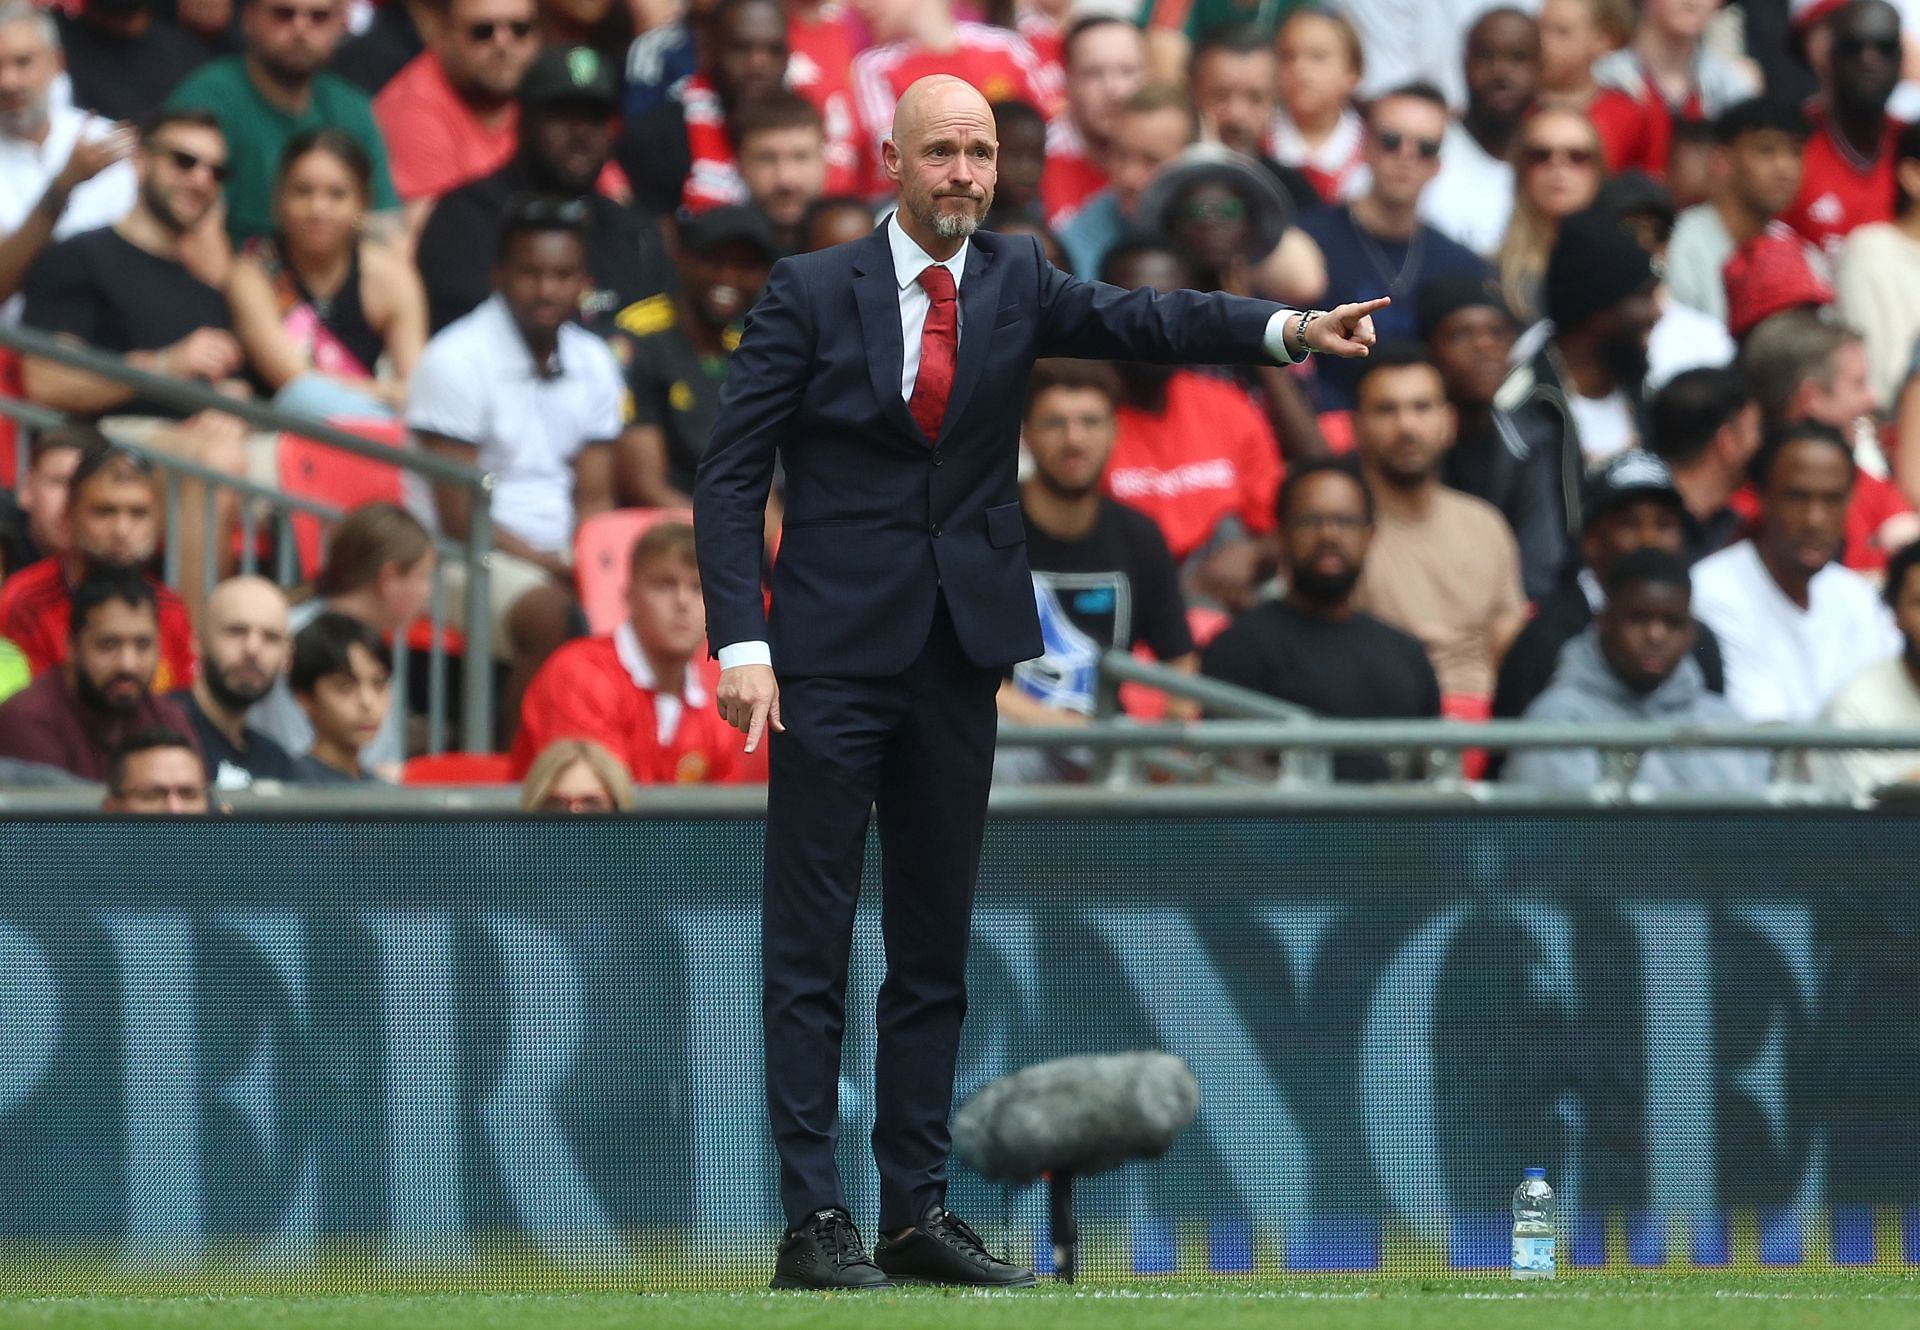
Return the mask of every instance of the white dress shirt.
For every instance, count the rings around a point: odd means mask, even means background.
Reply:
[[[910,403],[919,368],[921,344],[931,300],[919,281],[920,274],[937,262],[953,275],[957,300],[971,243],[967,239],[949,260],[936,260],[901,228],[896,214],[884,223],[896,278],[902,333],[901,395]],[[770,646],[766,641],[754,640],[723,645],[716,654],[722,671],[742,666],[772,664]],[[1271,317],[1264,336],[1264,349],[1280,364],[1294,363],[1283,341],[1287,318],[1297,316],[1297,311],[1283,309]],[[964,313],[956,313],[956,345],[964,330]]]
[[[72,108],[71,104],[55,100],[49,103],[47,137],[39,144],[0,133],[0,235],[10,234],[21,226],[83,138],[91,142],[111,131],[113,122]],[[124,159],[110,165],[74,189],[53,228],[52,240],[58,242],[85,231],[116,224],[132,210],[138,191],[135,167]],[[17,324],[25,300],[18,293],[0,306],[0,323]]]

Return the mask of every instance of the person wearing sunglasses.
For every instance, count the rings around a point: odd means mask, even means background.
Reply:
[[[1760,90],[1752,68],[1723,56],[1703,43],[1702,36],[1721,0],[1644,0],[1631,44],[1595,62],[1592,75],[1602,90],[1587,110],[1604,143],[1608,171],[1638,169],[1663,180],[1667,166],[1676,121],[1710,119]]]
[[[1821,42],[1808,41],[1822,90],[1808,106],[1812,132],[1807,142],[1800,191],[1783,218],[1798,233],[1837,261],[1840,243],[1858,225],[1893,220],[1897,195],[1895,174],[1901,123],[1888,113],[1888,104],[1900,79],[1904,35],[1899,12],[1884,0],[1852,0],[1828,12],[1817,29]]]
[[[1514,148],[1515,192],[1505,234],[1495,259],[1502,287],[1513,315],[1525,326],[1541,318],[1540,293],[1548,260],[1561,220],[1593,204],[1604,173],[1600,141],[1591,122],[1581,113],[1547,106],[1533,111],[1524,121]]]
[[[390,150],[392,175],[411,232],[416,232],[434,201],[454,187],[496,171],[510,159],[518,139],[518,87],[539,50],[536,0],[451,0],[429,22],[424,34],[427,49],[407,64],[374,98],[373,112]]]
[[[1488,277],[1491,270],[1483,258],[1420,219],[1420,199],[1439,171],[1450,116],[1443,95],[1430,85],[1411,84],[1379,97],[1368,110],[1365,156],[1370,177],[1365,192],[1348,203],[1303,214],[1298,227],[1319,245],[1326,262],[1327,286],[1321,301],[1330,305],[1388,295],[1394,302],[1374,317],[1381,341],[1412,340],[1419,323],[1417,292],[1428,280],[1448,276]],[[1318,405],[1321,411],[1352,411],[1358,363],[1327,358],[1317,364]]]
[[[391,178],[386,144],[376,123],[369,97],[327,68],[346,33],[346,0],[246,0],[241,16],[244,51],[208,62],[179,85],[167,104],[212,110],[228,144],[232,174],[225,191],[228,233],[236,245],[274,231],[273,186],[286,145],[299,132],[321,128],[339,129],[359,143],[373,164],[370,223],[376,231],[397,227],[398,199]]]

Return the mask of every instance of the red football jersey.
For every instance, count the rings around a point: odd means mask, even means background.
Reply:
[[[585,739],[599,743],[625,762],[637,784],[716,783],[734,780],[745,736],[723,723],[712,698],[719,667],[710,661],[691,664],[679,699],[680,713],[671,733],[663,737],[658,694],[645,678],[645,666],[634,643],[623,652],[618,634],[571,641],[554,653],[540,669],[523,698],[520,726],[510,755],[513,779],[522,779],[540,752],[559,739]]]
[[[1671,107],[1648,80],[1637,97],[1613,88],[1602,89],[1589,108],[1588,115],[1601,140],[1609,174],[1636,168],[1659,180],[1665,179],[1676,119],[1696,122],[1705,115],[1699,94],[1694,91],[1680,107]]]
[[[46,557],[0,584],[0,636],[12,640],[20,649],[35,677],[67,661],[73,598],[59,559]],[[151,690],[156,697],[191,685],[197,660],[194,634],[187,608],[170,587],[148,577],[157,597],[160,658]]]
[[[1063,91],[1058,70],[1047,66],[1017,32],[973,22],[955,24],[955,47],[948,51],[934,51],[901,41],[863,51],[853,62],[854,91],[872,171],[871,181],[880,182],[879,145],[890,132],[895,105],[908,86],[924,76],[943,73],[961,77],[990,101],[1024,99],[1049,118],[1058,107]]]
[[[811,101],[823,116],[828,167],[827,195],[857,193],[864,182],[864,144],[854,103],[851,68],[855,52],[853,41],[837,8],[830,5],[811,21],[791,12],[788,24],[789,57],[786,80],[789,88]]]
[[[1781,218],[1826,255],[1830,262],[1836,258],[1839,243],[1855,228],[1865,223],[1891,221],[1895,212],[1895,168],[1901,123],[1888,118],[1877,156],[1870,160],[1862,159],[1830,124],[1823,108],[1817,102],[1807,108],[1813,131],[1803,153],[1804,171],[1800,194]]]
[[[1058,229],[1076,213],[1091,196],[1108,186],[1107,172],[1092,157],[1083,135],[1064,110],[1048,124],[1046,138],[1046,162],[1041,191],[1043,207],[1048,226]]]

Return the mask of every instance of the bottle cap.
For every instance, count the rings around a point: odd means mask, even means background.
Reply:
[[[1526,1178],[1532,1180],[1544,1180],[1546,1176],[1546,1171],[1544,1167],[1528,1167],[1523,1171]]]

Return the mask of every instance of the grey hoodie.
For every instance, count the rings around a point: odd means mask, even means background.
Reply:
[[[1523,713],[1526,720],[1572,722],[1585,724],[1644,723],[1739,726],[1741,719],[1725,699],[1706,690],[1700,666],[1690,653],[1672,675],[1650,694],[1631,691],[1607,666],[1599,645],[1598,626],[1593,624],[1564,647],[1550,685]],[[1655,749],[1644,754],[1633,780],[1636,790],[1679,790],[1701,793],[1757,791],[1767,785],[1771,762],[1765,750]],[[1511,753],[1501,779],[1510,784],[1559,789],[1587,789],[1599,782],[1602,770],[1600,755],[1595,749],[1536,749]]]

